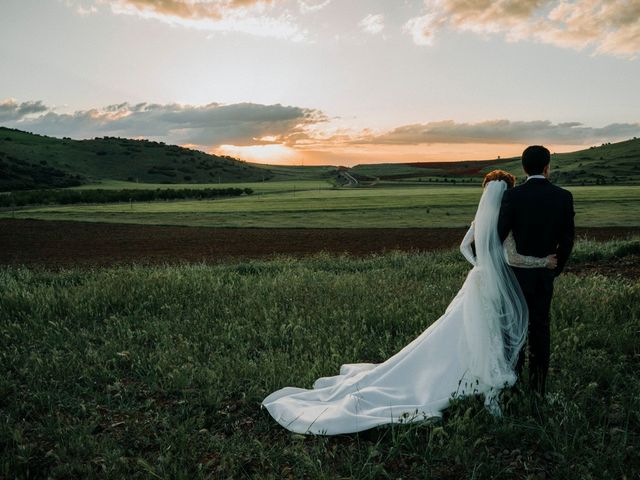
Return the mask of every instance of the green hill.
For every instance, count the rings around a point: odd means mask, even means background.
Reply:
[[[110,137],[83,140],[61,139],[0,127],[0,191],[67,187],[109,180],[155,184],[238,183],[291,180],[329,180],[338,185],[360,186],[417,184],[446,182],[459,184],[480,182],[483,174],[495,168],[508,170],[522,179],[523,174],[519,158],[452,162],[364,164],[350,168],[327,166],[288,166],[253,164],[226,156],[218,156],[161,142]],[[552,167],[552,178],[556,183],[568,185],[621,184],[640,184],[640,138],[607,144],[571,153],[553,154]]]
[[[218,156],[160,142],[109,137],[84,140],[61,139],[0,127],[0,191],[72,186],[108,179],[114,180],[135,181],[143,183],[214,183],[263,181],[279,176],[268,167],[244,162],[227,156]]]
[[[640,183],[640,139],[636,138],[616,143],[608,143],[575,152],[552,154],[551,177],[556,183],[568,185],[593,184],[633,184]],[[416,182],[454,182],[459,183],[480,181],[483,174],[497,168],[510,171],[520,178],[524,176],[519,157],[502,159],[453,162],[431,162],[396,164],[392,163],[382,164],[364,164],[353,167],[350,171],[359,174],[377,177],[383,181]]]

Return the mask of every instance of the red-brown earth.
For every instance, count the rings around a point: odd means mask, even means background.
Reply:
[[[322,251],[338,254],[345,253],[360,256],[392,250],[425,251],[457,247],[466,230],[462,228],[445,228],[303,229],[214,228],[93,223],[62,221],[17,220],[0,220],[0,265],[23,265],[50,268],[62,268],[78,266],[106,266],[131,263],[148,264],[198,262],[215,263],[232,259],[255,258],[268,258],[280,255],[304,256]],[[628,277],[640,278],[640,257],[633,255],[612,261],[585,263],[569,266],[568,270],[581,273],[598,272],[609,275],[621,274]],[[602,241],[640,235],[640,227],[606,227],[602,228],[577,228],[577,236]]]

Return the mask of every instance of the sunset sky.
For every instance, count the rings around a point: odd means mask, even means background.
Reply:
[[[88,138],[107,135],[158,140],[267,163],[354,165],[358,163],[477,159],[519,154],[528,143],[543,143],[558,153],[640,135],[640,0],[495,0],[2,0],[0,8],[0,125],[61,137]]]

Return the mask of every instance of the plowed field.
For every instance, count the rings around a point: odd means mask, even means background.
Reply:
[[[133,263],[148,264],[194,262],[218,262],[232,259],[251,258],[266,258],[278,255],[302,256],[322,251],[339,254],[364,255],[392,250],[421,251],[452,248],[458,245],[465,229],[452,228],[314,229],[274,229],[182,227],[25,220],[0,220],[0,264],[39,266],[51,268],[81,266],[104,266]],[[640,228],[605,228],[579,228],[576,235],[597,240],[606,240],[640,234]],[[630,258],[621,268],[638,271],[636,259]]]

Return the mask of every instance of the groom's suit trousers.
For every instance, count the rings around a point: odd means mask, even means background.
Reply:
[[[544,395],[550,357],[550,309],[553,292],[554,271],[547,269],[530,269],[512,268],[522,289],[529,312],[527,349],[529,353],[529,383],[531,389]],[[523,347],[520,352],[516,368],[519,377],[521,376],[525,358],[525,348]]]

